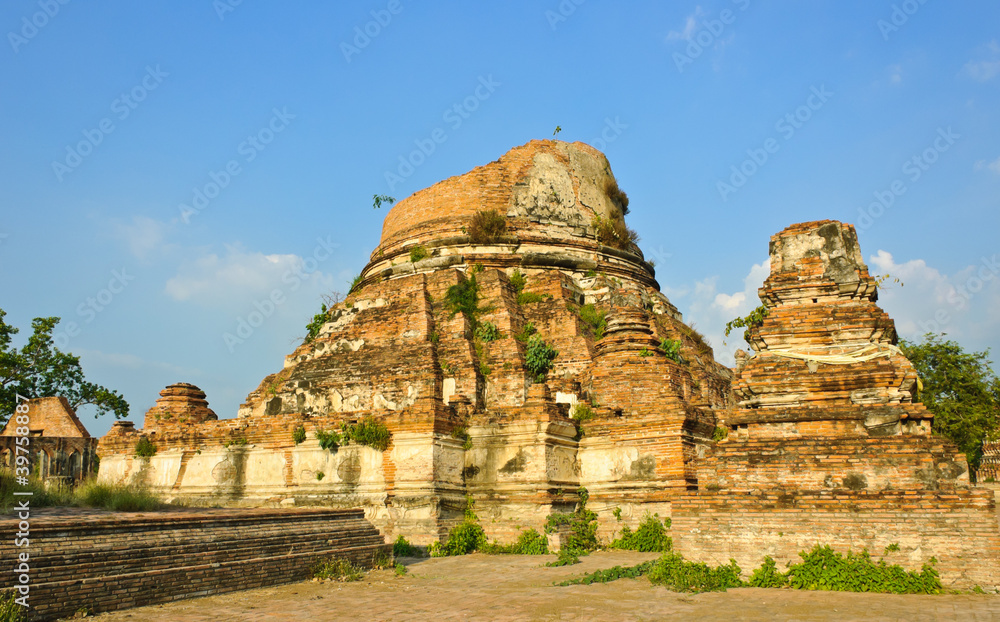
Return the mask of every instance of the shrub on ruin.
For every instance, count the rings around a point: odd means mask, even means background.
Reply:
[[[425,246],[418,245],[411,248],[409,252],[409,256],[411,263],[415,263],[424,259],[428,257],[429,253]]]
[[[638,551],[643,552],[667,552],[672,550],[672,540],[668,533],[670,525],[670,518],[665,519],[662,523],[657,514],[651,515],[647,514],[636,530],[632,531],[628,525],[623,526],[620,536],[608,545],[613,549]]]
[[[313,319],[306,325],[307,333],[305,338],[305,342],[308,343],[315,339],[318,336],[321,329],[328,320],[328,309],[325,303],[321,305],[321,311],[314,315]]]
[[[725,591],[729,588],[741,587],[743,583],[740,577],[741,570],[733,559],[729,564],[713,568],[703,563],[686,561],[678,553],[667,553],[655,562],[649,570],[648,576],[651,583],[664,586],[673,591],[682,592],[694,592]]]
[[[343,423],[342,427],[344,438],[356,443],[368,446],[383,452],[389,447],[391,439],[391,433],[385,423],[368,414],[360,422],[351,424]]]
[[[718,442],[728,439],[729,432],[728,428],[719,426],[718,426],[713,430],[712,440]]]
[[[753,330],[759,328],[763,323],[769,312],[769,308],[762,304],[754,309],[746,316],[735,318],[727,323],[724,328],[724,336],[728,337],[733,329],[738,328],[744,328],[743,337],[747,344],[751,344],[751,335]]]
[[[359,286],[364,278],[362,274],[358,274],[351,280],[349,289],[348,294],[354,293],[354,292]]]
[[[665,355],[668,358],[679,364],[684,362],[680,352],[681,344],[680,340],[670,339],[664,339],[666,338],[660,340],[659,348]]]
[[[516,340],[522,343],[526,343],[531,336],[537,332],[532,322],[527,322],[524,326],[521,331],[514,335]]]
[[[148,458],[154,456],[157,450],[156,447],[150,439],[146,436],[141,436],[135,444],[134,448],[135,456],[141,458]]]
[[[465,280],[449,287],[446,293],[445,303],[452,317],[458,313],[462,313],[470,322],[474,323],[479,313],[479,298],[478,285],[475,274],[470,274]]]
[[[518,294],[517,301],[519,305],[523,305],[536,303],[551,299],[552,299],[552,294],[541,294],[534,292],[527,292],[523,291]]]
[[[605,192],[608,197],[614,204],[620,208],[623,216],[629,214],[629,200],[627,194],[622,190],[620,188],[617,182],[614,178],[607,178],[605,185]]]
[[[313,565],[311,569],[311,577],[326,580],[346,582],[356,581],[364,578],[364,571],[349,560],[337,557],[331,557],[324,560],[317,560]]]
[[[479,550],[487,544],[486,536],[474,511],[474,504],[470,497],[462,522],[451,529],[448,534],[447,539],[443,542],[433,542],[428,549],[431,556],[435,557],[465,555]]]
[[[498,340],[502,338],[502,334],[496,325],[489,321],[485,321],[478,324],[474,332],[475,338],[486,343]]]
[[[292,438],[295,444],[298,445],[305,441],[307,437],[305,427],[300,425],[294,429],[292,434]]]
[[[540,382],[544,380],[545,376],[551,368],[554,360],[557,356],[558,352],[542,339],[540,335],[536,334],[532,334],[527,340],[525,356],[525,366],[535,380]]]
[[[342,441],[340,434],[333,430],[324,430],[318,429],[314,432],[321,448],[327,450],[334,451],[338,449]]]
[[[603,218],[597,214],[592,222],[596,237],[604,245],[622,250],[630,250],[639,241],[639,237],[636,232],[625,225],[624,220],[616,215],[608,218]]]
[[[595,340],[599,340],[602,338],[607,326],[606,317],[606,312],[597,308],[594,304],[587,304],[580,307],[579,311],[579,315],[581,319],[588,327]]]
[[[596,413],[588,403],[584,402],[578,402],[573,410],[572,416],[577,424],[583,424],[592,420],[596,417]]]
[[[476,211],[466,228],[466,232],[469,236],[472,244],[489,244],[494,243],[507,233],[507,225],[506,218],[496,210],[492,209]]]
[[[596,534],[598,526],[596,513],[587,508],[589,494],[586,488],[582,487],[578,489],[579,502],[573,513],[553,513],[546,520],[545,533],[555,533],[563,526],[568,527],[567,539],[562,547],[579,552],[588,552],[598,548],[598,544]]]

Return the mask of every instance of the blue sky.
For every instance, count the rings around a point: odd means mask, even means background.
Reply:
[[[10,0],[0,10],[6,45],[0,52],[0,207],[0,304],[25,340],[33,316],[62,316],[60,344],[80,356],[88,378],[123,392],[138,423],[166,384],[189,381],[202,387],[220,417],[232,417],[243,398],[293,350],[326,292],[344,290],[377,244],[386,210],[372,210],[373,193],[404,197],[428,185],[494,160],[509,149],[562,128],[560,139],[584,141],[603,150],[632,202],[629,222],[657,267],[660,286],[729,364],[737,340],[721,344],[724,322],[756,306],[770,235],[795,222],[829,218],[855,223],[870,270],[902,279],[880,298],[904,338],[942,329],[969,349],[1000,351],[1000,115],[1000,6],[993,2],[885,1],[608,3],[595,0],[486,3],[384,1],[323,3],[186,2],[100,3]],[[224,339],[257,309],[268,317],[239,344]],[[85,418],[93,434],[104,434],[112,420]],[[445,139],[427,147],[434,130]]]

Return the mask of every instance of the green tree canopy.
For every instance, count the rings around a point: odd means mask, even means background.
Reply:
[[[129,416],[129,407],[123,396],[117,392],[85,380],[79,357],[59,350],[54,344],[52,333],[60,317],[35,318],[32,322],[33,333],[21,350],[13,347],[13,336],[20,331],[4,322],[6,312],[0,308],[0,426],[4,425],[17,404],[17,394],[27,398],[48,397],[65,397],[74,409],[90,404],[97,407],[96,417],[112,411],[117,419]]]
[[[900,347],[915,367],[922,381],[921,401],[935,416],[933,426],[934,432],[950,439],[965,453],[972,469],[978,468],[982,455],[984,441],[996,437],[1000,412],[1000,381],[990,366],[989,351],[968,353],[956,342],[943,339],[944,335],[926,334],[922,343],[900,340]]]

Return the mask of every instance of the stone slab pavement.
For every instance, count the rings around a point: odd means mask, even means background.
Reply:
[[[397,578],[392,570],[371,571],[362,581],[347,583],[310,581],[182,601],[98,615],[92,618],[101,622],[292,621],[359,620],[501,620],[508,621],[559,620],[635,620],[810,621],[815,620],[1000,621],[1000,595],[887,595],[744,588],[721,593],[679,594],[651,584],[646,578],[620,580],[605,584],[558,587],[552,583],[619,564],[632,565],[657,557],[653,554],[603,551],[581,558],[581,564],[550,569],[541,565],[555,556],[489,556],[477,554],[462,557],[400,560],[410,569],[406,576]]]

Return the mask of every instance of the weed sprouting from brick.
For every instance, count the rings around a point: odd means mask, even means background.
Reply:
[[[563,548],[578,552],[588,552],[598,549],[597,532],[597,514],[587,507],[589,494],[586,488],[580,487],[578,491],[579,500],[576,510],[571,513],[554,513],[547,518],[545,526],[546,533],[555,533],[565,526],[568,532],[567,538]]]
[[[306,440],[306,431],[304,426],[298,426],[293,430],[292,437],[293,441],[297,446]]]
[[[551,368],[554,360],[559,352],[546,342],[537,334],[532,334],[527,340],[525,355],[525,367],[537,381],[543,381],[545,376]]]
[[[156,447],[147,436],[142,436],[136,443],[134,447],[135,457],[146,458],[152,457],[156,452]]]
[[[473,244],[489,244],[494,243],[507,233],[507,225],[506,218],[494,209],[482,210],[476,212],[466,230]]]

